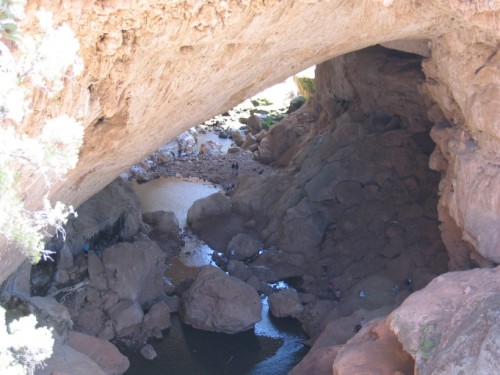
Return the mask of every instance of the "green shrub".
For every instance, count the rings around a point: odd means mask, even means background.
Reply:
[[[308,100],[315,94],[316,90],[316,82],[314,78],[304,77],[294,77],[295,79],[296,85],[297,83],[299,93],[303,96]]]
[[[440,344],[441,335],[436,329],[437,327],[435,323],[429,323],[422,326],[420,334],[419,344],[417,348],[411,351],[413,355],[420,356],[425,362],[429,359],[432,351]]]
[[[269,130],[274,124],[280,121],[284,118],[284,115],[280,113],[273,113],[263,118],[262,119],[262,126],[265,130]]]
[[[51,329],[44,327],[37,327],[37,320],[35,316],[31,315],[22,317],[7,324],[5,314],[5,309],[0,306],[0,374],[5,375],[32,375],[36,368],[43,368],[45,360],[51,357],[53,351],[54,339]]]
[[[261,106],[269,106],[273,104],[269,99],[265,98],[256,98],[251,100],[252,104],[256,107]]]
[[[0,0],[0,119],[2,126],[0,130],[0,234],[8,240],[10,247],[20,250],[34,262],[49,254],[44,249],[44,238],[62,230],[62,226],[73,209],[57,202],[53,208],[47,198],[53,183],[64,176],[68,170],[74,167],[78,161],[79,149],[83,141],[83,131],[81,123],[70,117],[65,115],[46,120],[40,135],[35,139],[23,133],[23,127],[31,106],[30,101],[36,88],[40,88],[51,98],[63,88],[64,77],[78,74],[82,67],[81,60],[77,55],[79,44],[72,30],[66,24],[54,27],[51,13],[41,10],[37,12],[38,28],[30,29],[30,33],[25,35],[19,34],[18,20],[23,19],[26,0]],[[26,210],[20,195],[24,190],[21,184],[27,180],[20,177],[24,173],[32,175],[42,175],[46,184],[42,210],[34,212]],[[6,44],[6,40],[14,41],[19,52],[14,55]],[[10,43],[10,48],[15,48],[14,44]]]
[[[0,5],[0,34],[1,38],[18,42],[20,39],[19,26],[17,20],[24,16],[24,7],[26,3],[26,0],[1,0]]]

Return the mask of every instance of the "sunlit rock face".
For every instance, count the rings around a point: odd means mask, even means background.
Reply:
[[[491,1],[423,0],[417,3],[375,0],[361,2],[331,1],[152,1],[84,1],[56,2],[29,0],[24,29],[33,28],[36,10],[42,8],[53,13],[56,24],[66,23],[74,29],[81,44],[80,54],[84,61],[84,73],[74,80],[66,80],[64,92],[49,100],[42,91],[34,99],[32,116],[26,120],[26,132],[36,136],[44,120],[65,113],[83,122],[85,135],[78,166],[52,189],[50,198],[77,206],[106,185],[123,170],[191,126],[226,110],[252,94],[309,66],[339,55],[375,44],[399,40],[429,40],[431,57],[423,69],[428,78],[427,88],[442,111],[430,111],[436,121],[445,120],[455,134],[466,134],[457,141],[449,135],[438,141],[443,157],[437,168],[443,172],[441,217],[446,219],[442,229],[450,234],[448,244],[461,249],[463,261],[457,262],[457,267],[465,266],[473,253],[479,261],[499,261],[499,240],[497,232],[499,216],[498,188],[499,98],[497,41],[500,37],[498,26],[499,4]],[[43,178],[30,180],[26,177],[26,207],[37,208],[46,189]],[[2,253],[0,281],[4,280],[23,259],[20,255]],[[471,179],[467,157],[455,153],[462,145],[484,169]],[[469,147],[471,138],[477,146]]]
[[[387,320],[387,325],[397,336],[405,351],[415,358],[415,374],[439,374],[462,373],[493,374],[498,371],[499,355],[500,306],[499,289],[500,267],[494,269],[479,269],[457,272],[450,272],[435,279],[422,291],[414,293],[397,309],[390,314]]]

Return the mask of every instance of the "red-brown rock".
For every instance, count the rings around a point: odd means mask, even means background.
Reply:
[[[395,334],[386,327],[386,319],[382,318],[370,322],[355,336],[344,345],[338,352],[333,365],[333,375],[392,375],[396,374],[413,375],[414,362],[412,357],[404,351]]]
[[[130,364],[128,358],[121,354],[118,350],[112,343],[81,333],[75,331],[71,331],[68,341],[68,345],[72,348],[86,355],[99,365],[108,375],[121,375],[127,370]]]
[[[406,299],[401,306],[389,315],[388,324],[395,333],[406,351],[415,358],[416,368],[420,375],[471,374],[493,375],[498,373],[500,358],[500,267],[493,269],[477,269],[459,272],[451,272],[437,277],[425,288]]]

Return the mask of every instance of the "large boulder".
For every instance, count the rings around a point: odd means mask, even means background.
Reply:
[[[36,370],[34,375],[60,375],[64,374],[77,375],[109,375],[89,357],[79,351],[74,349],[67,345],[64,345],[60,343],[55,343],[52,356],[45,362],[45,366]]]
[[[437,277],[426,287],[407,298],[400,307],[389,315],[388,325],[394,331],[405,350],[415,358],[416,371],[422,375],[430,374],[434,375],[455,374],[497,374],[500,360],[500,266],[493,269],[477,269],[459,272],[451,272]]]
[[[129,336],[133,336],[139,333],[144,318],[144,314],[142,308],[136,301],[128,300],[123,300],[110,308],[109,313],[111,318],[115,333],[117,337]]]
[[[249,258],[253,257],[259,253],[262,248],[262,244],[258,241],[249,235],[244,233],[239,233],[231,239],[227,247],[226,255],[231,259],[243,260]]]
[[[239,147],[241,147],[245,141],[245,137],[243,133],[239,130],[232,130],[231,133],[231,137],[235,144]]]
[[[154,242],[148,239],[144,239],[131,243],[119,243],[104,250],[102,260],[104,271],[108,284],[109,289],[117,293],[120,299],[125,299],[136,300],[141,304],[154,300],[164,295],[163,288],[163,278],[165,254]]]
[[[187,222],[194,226],[200,222],[211,218],[217,216],[229,215],[231,211],[231,205],[230,198],[226,196],[223,192],[219,192],[212,194],[207,197],[196,200],[193,204],[189,209],[187,215]]]
[[[111,183],[80,206],[77,211],[78,215],[75,219],[71,220],[66,227],[66,245],[71,251],[73,255],[79,254],[87,243],[100,232],[105,231],[117,231],[111,235],[116,235],[125,240],[130,240],[139,230],[142,221],[140,209],[140,203],[138,198],[133,191],[130,183],[122,178],[118,178]]]
[[[201,270],[194,282],[187,291],[183,294],[181,303],[180,314],[184,322],[196,328],[205,330],[232,334],[251,329],[261,318],[262,303],[255,289],[238,279],[227,275],[221,270],[213,266],[205,266]]]
[[[109,342],[75,331],[71,331],[69,336],[68,345],[72,348],[84,354],[98,364],[100,368],[104,370],[109,375],[121,375],[128,369],[130,364],[128,358],[120,353],[116,346]]]
[[[159,337],[161,335],[161,331],[170,327],[171,323],[170,318],[170,314],[171,310],[168,305],[164,302],[158,302],[151,307],[148,312],[144,317],[143,325],[142,330],[144,332],[149,336],[151,334]]]
[[[349,375],[353,374],[360,375],[380,374],[382,375],[405,374],[412,374],[414,369],[414,362],[412,357],[408,353],[404,351],[396,335],[387,328],[385,319],[383,318],[370,322],[355,336],[350,340],[338,351],[333,364],[333,375]]]
[[[288,375],[308,375],[312,374],[317,375],[332,375],[332,365],[341,347],[339,346],[334,346],[332,347],[328,346],[326,347],[322,347],[315,351],[310,353],[296,366],[290,371]]]
[[[246,122],[252,134],[258,134],[262,129],[262,121],[260,117],[260,116],[254,114],[249,117],[249,118]]]
[[[208,141],[200,145],[199,152],[200,155],[217,155],[222,154],[222,145],[213,141]]]
[[[269,304],[272,314],[276,317],[296,317],[300,315],[304,309],[297,292],[295,289],[284,289],[277,292],[273,293],[269,295]]]
[[[150,212],[142,214],[143,221],[151,227],[151,231],[148,236],[157,243],[168,255],[173,254],[182,247],[182,241],[180,238],[180,231],[179,222],[174,212],[161,210],[159,211]]]
[[[246,266],[244,262],[235,260],[231,260],[227,265],[227,270],[228,274],[237,278],[243,281],[247,281],[249,278],[253,276],[253,274],[251,270]]]
[[[179,154],[185,154],[189,155],[194,153],[196,149],[197,140],[195,137],[195,133],[194,133],[190,131],[187,131],[177,136],[176,140],[178,147],[178,156],[182,156]]]
[[[155,211],[153,212],[143,213],[142,216],[143,221],[148,224],[152,227],[151,235],[165,235],[166,238],[178,240],[180,231],[179,222],[174,212],[168,211]]]

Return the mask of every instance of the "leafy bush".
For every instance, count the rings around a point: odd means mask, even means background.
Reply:
[[[265,98],[258,98],[250,100],[255,107],[262,106],[268,106],[274,104],[269,99]]]
[[[18,21],[24,17],[25,0],[1,0],[0,7],[0,106],[0,119],[3,123],[0,129],[0,232],[9,242],[35,262],[48,254],[44,249],[44,239],[48,235],[62,231],[62,226],[73,209],[57,202],[53,208],[47,198],[53,182],[63,177],[67,171],[75,166],[78,160],[79,149],[83,141],[83,130],[80,122],[64,114],[46,121],[40,135],[34,139],[23,133],[23,123],[30,113],[31,99],[36,88],[42,88],[48,97],[52,97],[63,88],[64,78],[70,75],[77,75],[82,69],[81,59],[77,55],[79,44],[72,30],[66,24],[54,28],[51,14],[42,10],[37,12],[38,30],[25,35],[21,33]],[[34,212],[26,211],[21,196],[24,173],[37,174],[44,176],[47,189],[41,210]],[[10,48],[18,48],[20,53],[13,54],[5,42],[10,41]]]
[[[51,329],[44,327],[37,328],[37,321],[36,317],[32,315],[26,316],[7,324],[5,316],[5,309],[0,306],[0,373],[3,375],[32,375],[36,368],[43,368],[45,360],[51,357],[53,351],[54,339]]]
[[[273,113],[263,118],[262,119],[262,127],[267,130],[268,130],[276,123],[280,121],[284,118],[284,115],[279,113]]]
[[[316,90],[316,82],[314,78],[304,77],[294,77],[296,83],[298,87],[299,93],[303,96],[308,100],[315,94]]]
[[[5,39],[15,41],[19,41],[20,39],[19,27],[16,21],[24,16],[24,7],[27,0],[1,0],[0,5],[0,37]]]

